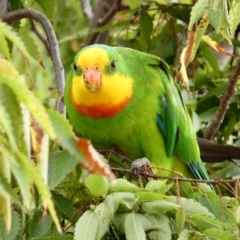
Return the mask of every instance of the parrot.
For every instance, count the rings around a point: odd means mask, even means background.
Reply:
[[[208,180],[209,176],[201,159],[197,138],[192,122],[183,101],[177,85],[171,75],[170,68],[165,61],[156,56],[126,47],[109,46],[102,44],[94,44],[81,49],[75,58],[66,81],[64,92],[64,100],[67,110],[68,117],[72,125],[81,137],[90,139],[95,147],[110,148],[114,145],[132,160],[146,158],[150,161],[154,173],[165,176],[182,176],[197,179]]]

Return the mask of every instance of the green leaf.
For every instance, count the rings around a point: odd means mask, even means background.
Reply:
[[[164,195],[162,194],[157,193],[153,192],[137,192],[136,195],[137,199],[142,202],[146,202],[151,201],[159,200],[163,199]]]
[[[237,236],[231,231],[227,231],[220,229],[215,228],[212,228],[208,229],[203,232],[206,236],[211,237],[211,239],[222,240],[236,240],[237,238]]]
[[[188,28],[190,30],[192,30],[194,24],[201,18],[202,18],[204,13],[208,13],[212,6],[212,2],[214,1],[204,0],[198,0],[192,8],[190,20]]]
[[[55,138],[55,134],[51,123],[45,109],[41,103],[41,101],[37,98],[36,97],[33,92],[31,92],[23,82],[19,79],[14,79],[11,77],[4,77],[0,79],[0,84],[1,82],[9,86],[17,97],[20,102],[23,102],[29,111],[34,117],[34,118],[37,122],[49,136],[53,139]]]
[[[99,218],[99,228],[98,235],[97,239],[103,239],[101,238],[105,235],[109,228],[109,226],[113,217],[110,206],[106,202],[102,202],[96,207],[94,211],[96,212]]]
[[[29,35],[30,31],[29,26],[28,28],[26,24],[21,26],[18,32],[18,36],[21,37],[22,41],[23,41],[25,46],[26,46],[28,53],[37,61],[41,60],[40,59],[40,57],[39,53],[38,48],[31,36]]]
[[[3,239],[5,240],[11,240],[16,239],[16,238],[18,234],[21,229],[21,222],[20,217],[18,212],[12,210],[12,218],[11,229],[9,233],[10,234],[7,234],[6,238]]]
[[[52,21],[54,20],[54,18],[56,7],[57,4],[55,0],[50,0],[52,1],[46,0],[35,0],[42,8],[46,16]]]
[[[186,214],[183,210],[179,209],[178,211],[177,209],[176,216],[176,221],[178,233],[181,233],[183,231],[186,219]]]
[[[152,223],[152,227],[155,228],[150,231],[149,231],[148,235],[150,239],[158,239],[171,240],[172,238],[172,231],[170,225],[169,219],[166,215],[160,214],[147,214],[143,215],[146,216],[148,220]]]
[[[100,223],[99,222],[99,218],[96,212],[94,211],[88,210],[81,216],[76,224],[75,229],[74,236],[74,240],[96,240],[98,235],[99,227]]]
[[[188,240],[189,239],[190,231],[186,229],[184,229],[179,235],[178,239],[176,240]]]
[[[49,109],[48,112],[50,120],[52,123],[54,130],[55,133],[57,137],[57,140],[62,147],[64,148],[79,161],[79,162],[84,164],[86,161],[84,157],[81,154],[80,150],[78,149],[76,141],[74,139],[75,136],[72,127],[67,119],[62,115],[58,112],[51,109]]]
[[[22,137],[24,133],[23,132],[23,125],[22,110],[18,101],[15,94],[13,92],[10,87],[5,84],[0,84],[0,100],[5,108],[7,109],[9,116],[11,120],[11,126],[14,136],[15,140],[20,151],[26,153],[26,144],[24,138]]]
[[[54,201],[56,208],[59,211],[64,215],[64,217],[72,222],[76,223],[78,219],[78,216],[76,215],[77,209],[76,210],[73,206],[73,202],[67,198],[61,195],[54,192],[52,192],[53,201]]]
[[[9,61],[11,58],[9,48],[5,37],[1,31],[0,32],[0,48],[3,54],[3,56],[4,54]]]
[[[138,216],[140,214],[133,212],[126,215],[126,217],[124,226],[125,226],[126,239],[129,240],[133,240],[131,239],[138,240],[144,240],[146,239],[146,235],[144,229]]]
[[[50,229],[52,222],[51,216],[43,214],[43,212],[39,209],[40,210],[36,210],[30,220],[29,229],[29,236],[32,237],[38,237],[43,236],[48,233],[49,229]]]
[[[145,187],[145,190],[150,191],[156,193],[160,193],[164,194],[166,191],[166,186],[167,180],[151,180],[150,183],[149,181]]]
[[[169,201],[175,204],[181,204],[181,206],[186,213],[191,214],[199,214],[209,216],[214,218],[214,216],[207,208],[202,206],[199,202],[197,202],[192,199],[187,199],[182,197],[180,198],[173,196],[166,197],[168,201]]]
[[[17,146],[14,135],[12,124],[9,113],[8,112],[3,106],[3,104],[0,98],[0,127],[3,129],[7,136],[9,141],[10,145],[9,147],[13,149],[15,151],[17,150]]]
[[[222,19],[222,11],[221,9],[217,9],[217,10],[209,12],[208,17],[210,23],[214,28],[217,34],[218,33],[219,33],[221,25]]]
[[[0,20],[0,30],[1,34],[2,34],[11,41],[13,45],[17,47],[25,57],[31,58],[31,57],[28,52],[24,44],[19,36],[14,32],[10,26]]]
[[[49,164],[49,169],[48,167],[49,173],[48,175],[49,179],[50,180],[48,180],[50,188],[54,189],[73,169],[78,163],[77,159],[68,153],[70,152],[63,150],[61,151],[57,151],[50,155]]]
[[[101,175],[91,174],[87,177],[86,182],[86,186],[89,190],[92,195],[98,197],[106,195],[108,187],[108,181],[106,177]]]
[[[207,216],[205,216],[197,214],[192,214],[194,215],[191,215],[190,223],[191,223],[197,226],[199,230],[200,231],[202,232],[206,230],[206,229],[213,228],[224,228],[224,225],[225,224],[220,221],[214,218]],[[226,224],[225,226],[228,227]]]
[[[161,213],[167,212],[167,211],[179,209],[181,206],[177,204],[164,200],[156,200],[158,201],[151,202],[147,202],[142,204],[142,206],[143,210],[150,214]]]
[[[50,235],[40,236],[42,237],[37,237],[29,238],[29,240],[59,240],[57,239],[62,240],[73,240],[73,236],[70,234],[60,234],[62,235],[56,234],[48,234]]]
[[[199,198],[199,202],[204,206],[209,209],[209,211],[213,213],[216,217],[219,220],[223,222],[227,222],[227,216],[226,212],[227,210],[225,206],[225,205],[222,204],[221,200],[218,195],[213,192],[210,192],[203,195]]]
[[[141,15],[139,23],[140,27],[141,39],[145,41],[150,38],[152,32],[153,26],[152,20],[153,21],[150,15],[146,12],[145,12]]]
[[[128,4],[130,8],[130,9],[134,9],[139,8],[140,4],[139,5],[140,1],[138,0],[127,0],[125,1],[127,5]]]
[[[135,192],[139,191],[139,188],[135,185],[124,179],[118,178],[120,179],[113,180],[113,181],[109,183],[108,192]]]
[[[18,161],[22,166],[29,176],[33,181],[36,186],[39,193],[43,202],[43,205],[48,208],[50,215],[51,215],[56,226],[58,231],[61,232],[61,228],[55,211],[53,201],[52,201],[50,192],[47,185],[45,185],[43,180],[42,177],[39,172],[32,164],[27,157],[25,157],[22,153],[18,152],[16,154],[16,159],[17,157]]]
[[[238,0],[234,0],[230,9],[229,15],[229,19],[230,27],[231,38],[234,38],[235,34],[235,32],[237,28],[240,23],[240,14],[237,13],[238,9],[240,9],[240,1]]]

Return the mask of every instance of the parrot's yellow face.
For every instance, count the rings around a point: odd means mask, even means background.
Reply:
[[[118,69],[122,59],[114,59],[114,57],[110,57],[109,53],[105,50],[100,48],[88,48],[80,53],[76,59],[74,65],[74,69],[75,73],[73,79],[71,94],[72,101],[79,112],[84,115],[96,118],[101,117],[112,117],[122,110],[131,100],[133,93],[133,79],[126,75],[121,74]]]

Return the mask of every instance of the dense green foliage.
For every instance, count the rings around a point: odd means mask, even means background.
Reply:
[[[215,192],[205,183],[197,183],[172,179],[153,180],[147,183],[145,179],[137,179],[127,172],[121,171],[122,162],[113,157],[114,166],[120,169],[115,172],[118,178],[112,182],[103,176],[90,175],[85,169],[80,168],[79,163],[85,166],[86,160],[79,150],[70,123],[59,113],[55,110],[58,100],[54,69],[49,50],[49,41],[46,45],[46,34],[40,24],[28,19],[23,19],[10,24],[0,20],[0,57],[8,60],[0,60],[0,238],[4,240],[13,239],[139,239],[239,239],[240,212],[239,199],[239,184],[240,166],[229,162],[206,164],[211,178],[220,178],[219,182],[215,183]],[[225,92],[229,81],[228,76],[234,72],[238,60],[233,54],[238,55],[240,43],[238,39],[240,16],[238,12],[240,0],[178,0],[174,1],[166,0],[147,1],[127,0],[117,10],[105,9],[114,19],[99,19],[97,28],[89,28],[89,20],[85,17],[80,1],[34,0],[15,0],[11,2],[11,11],[30,8],[42,12],[51,22],[58,40],[62,63],[67,75],[74,57],[91,35],[98,36],[109,30],[109,36],[103,42],[110,45],[126,46],[156,55],[164,59],[170,65],[173,76],[177,77],[180,67],[186,63],[190,92],[182,86],[182,94],[192,119],[197,135],[203,138],[207,126],[212,120],[220,104],[220,98]],[[239,117],[239,85],[237,83],[235,95],[231,97],[227,112],[213,140],[223,144],[239,145]],[[237,179],[227,183],[220,179]],[[92,6],[96,6],[98,1],[91,1]],[[213,45],[218,49],[219,53],[212,49]],[[231,55],[224,54],[222,47]]]

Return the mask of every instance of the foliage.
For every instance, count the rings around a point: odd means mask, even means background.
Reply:
[[[79,167],[78,163],[86,167],[86,156],[76,140],[70,123],[55,110],[58,101],[54,71],[49,49],[42,26],[31,20],[23,19],[11,24],[0,21],[0,190],[0,239],[7,239],[176,239],[238,239],[240,219],[239,192],[239,184],[237,180],[230,183],[214,183],[215,192],[207,184],[184,181],[135,179],[129,174],[122,171],[116,172],[118,178],[112,182],[103,176],[89,175],[88,171]],[[183,98],[192,117],[194,126],[198,136],[203,136],[207,126],[212,120],[228,83],[228,75],[234,71],[240,43],[238,37],[240,18],[236,12],[240,4],[238,0],[179,0],[174,2],[165,0],[147,1],[125,1],[125,5],[114,12],[114,18],[95,28],[90,28],[79,1],[16,0],[11,2],[11,11],[28,8],[43,12],[52,23],[57,36],[63,64],[67,73],[74,56],[80,49],[88,35],[111,31],[106,44],[124,46],[154,54],[166,60],[177,79],[181,74],[185,86],[189,86],[189,92],[182,86]],[[239,98],[239,83],[229,105],[223,121],[213,139],[218,143],[239,145]],[[207,165],[212,178],[240,178],[239,166],[228,162],[222,162]],[[113,156],[114,163],[120,168],[125,165]],[[97,1],[92,1],[92,5],[96,5]]]

